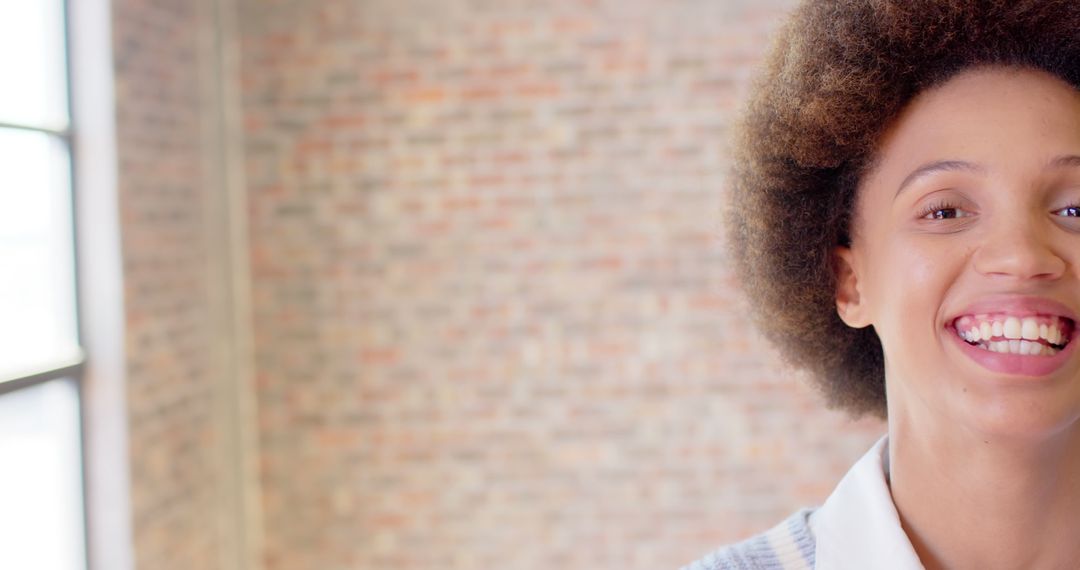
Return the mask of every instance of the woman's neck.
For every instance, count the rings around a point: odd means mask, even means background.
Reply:
[[[1074,568],[1080,558],[1080,544],[1075,540],[1080,531],[1080,453],[1080,427],[1042,439],[980,435],[958,429],[930,429],[924,424],[913,430],[914,422],[894,421],[890,416],[889,441],[890,490],[905,532],[927,570],[943,568],[1018,569]]]

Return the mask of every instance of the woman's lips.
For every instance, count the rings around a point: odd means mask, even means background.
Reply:
[[[1010,353],[1027,355],[1054,354],[1068,343],[1074,328],[1073,320],[1063,317],[1048,315],[1026,316],[1021,318],[1011,315],[998,314],[998,315],[959,316],[949,328],[969,344],[1000,353]]]
[[[1045,376],[1053,373],[1063,366],[1070,358],[1074,350],[1075,342],[1068,342],[1065,347],[1052,356],[1043,355],[1029,355],[993,352],[970,344],[959,336],[954,328],[950,326],[947,335],[952,338],[962,352],[981,366],[993,372],[1005,374],[1035,377]]]

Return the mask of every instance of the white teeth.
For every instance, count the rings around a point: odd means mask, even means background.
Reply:
[[[1020,339],[1022,335],[1022,328],[1020,319],[1013,317],[1008,317],[1005,321],[1003,327],[1004,336],[1008,339]]]
[[[997,352],[1027,355],[1053,355],[1060,350],[1050,348],[1049,344],[1058,345],[1068,342],[1064,337],[1063,329],[1065,325],[1064,320],[1058,317],[1027,317],[1003,316],[998,320],[989,320],[990,315],[976,315],[959,318],[956,324],[969,327],[965,330],[956,330],[956,334],[966,341],[981,348]],[[1044,338],[1045,342],[1033,342]]]
[[[1004,340],[979,344],[980,348],[998,353],[1028,355],[1036,356],[1040,355],[1053,356],[1057,351],[1040,343],[1023,340]]]
[[[1036,319],[1032,318],[1024,318],[1022,321],[1022,330],[1021,335],[1023,339],[1030,340],[1037,340],[1039,337],[1039,325]]]

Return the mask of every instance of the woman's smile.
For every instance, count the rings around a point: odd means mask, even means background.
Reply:
[[[987,298],[969,305],[957,316],[947,319],[945,327],[953,337],[966,343],[963,351],[981,365],[995,372],[1015,374],[1045,374],[1058,369],[1069,357],[1062,352],[1069,346],[1075,327],[1076,316],[1067,305],[1050,299],[1035,297],[998,297]],[[1028,363],[1032,358],[1039,360],[1035,363]],[[980,353],[995,353],[996,357]]]
[[[946,327],[964,354],[989,371],[1004,374],[1038,377],[1044,377],[1060,369],[1071,357],[1073,344],[1069,342],[1075,326],[1073,319],[1059,314],[1019,313],[996,313],[966,314],[951,320]]]
[[[982,315],[961,317],[954,321],[952,327],[953,332],[973,346],[995,352],[1037,356],[1041,355],[1052,356],[1065,347],[1068,342],[1073,321],[1061,317],[1044,315],[1020,316],[1000,314],[1002,315]]]

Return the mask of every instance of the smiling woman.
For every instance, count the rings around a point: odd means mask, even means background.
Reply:
[[[713,552],[688,568],[899,568],[1080,568],[1080,427],[1080,359],[1072,339],[1080,309],[1080,4],[1070,1],[808,0],[793,13],[756,85],[740,127],[726,220],[732,255],[758,326],[790,364],[809,370],[831,406],[887,419],[888,431],[843,479],[822,506],[802,509],[768,532]]]

